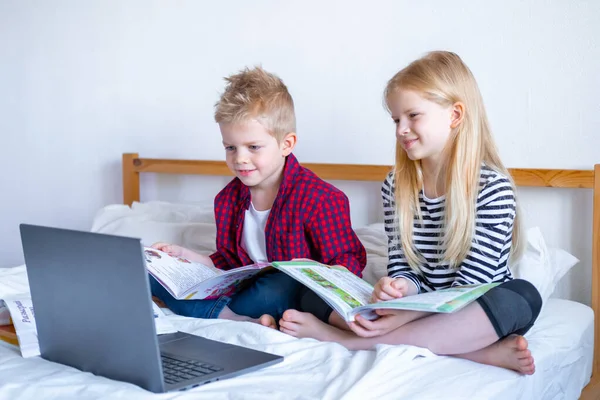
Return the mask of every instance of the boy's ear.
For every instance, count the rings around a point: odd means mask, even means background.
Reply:
[[[465,112],[465,107],[463,103],[461,102],[457,102],[452,105],[451,123],[451,128],[454,129],[458,127],[462,122],[464,118]]]
[[[280,146],[283,154],[283,156],[288,156],[293,150],[296,144],[297,140],[297,136],[295,132],[290,132],[283,138]]]

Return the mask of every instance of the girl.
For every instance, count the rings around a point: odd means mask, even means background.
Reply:
[[[504,282],[463,309],[453,314],[434,314],[410,311],[378,310],[379,320],[369,321],[359,316],[346,327],[334,312],[328,325],[309,314],[288,309],[280,322],[280,330],[295,336],[338,342],[353,350],[370,349],[377,344],[405,344],[428,348],[436,354],[454,356],[530,374],[535,371],[534,362],[523,334],[531,328],[541,309],[541,298],[534,286],[524,280],[513,280],[507,261],[518,257],[521,235],[513,183],[499,156],[492,138],[481,95],[472,73],[456,54],[448,52],[432,52],[401,70],[387,83],[385,101],[396,127],[396,166],[383,183],[382,193],[389,254],[388,275],[376,283],[372,301],[382,301],[465,284]]]

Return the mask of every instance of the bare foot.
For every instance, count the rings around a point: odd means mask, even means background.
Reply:
[[[273,329],[277,329],[277,325],[275,319],[271,315],[265,314],[258,318],[253,318],[237,314],[227,307],[225,307],[219,315],[218,319],[225,319],[237,321],[244,321],[253,322]]]
[[[272,329],[277,329],[277,325],[275,320],[273,316],[264,313],[261,317],[257,318],[253,318],[245,316],[238,315],[235,317],[227,318],[232,320],[252,322]]]
[[[280,331],[301,338],[312,338],[324,341],[329,341],[341,343],[352,335],[347,332],[343,331],[330,325],[326,324],[310,313],[302,312],[292,309],[284,312],[280,321]]]
[[[528,342],[523,336],[515,335],[511,335],[483,349],[470,353],[455,356],[458,357],[489,365],[510,369],[525,375],[532,375],[535,371],[535,366],[533,357],[528,347]]]
[[[255,322],[266,327],[274,329],[277,329],[277,325],[274,317],[270,315],[266,314],[265,314],[260,317],[261,318],[255,319],[250,319],[250,321]]]

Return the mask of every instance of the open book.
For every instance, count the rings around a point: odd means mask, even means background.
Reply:
[[[270,263],[254,264],[225,271],[199,263],[182,258],[176,258],[156,249],[145,247],[144,252],[148,272],[176,299],[183,300],[208,299],[230,294],[239,290],[246,280],[271,267]]]
[[[23,294],[12,296],[0,301],[0,309],[7,309],[10,315],[10,319],[1,320],[12,325],[3,324],[0,328],[0,340],[18,346],[24,358],[36,356],[40,355],[39,343],[37,336],[37,330],[34,311],[32,301],[29,294]],[[163,311],[154,302],[152,303],[157,335],[177,332],[174,326],[166,317]]]
[[[369,303],[374,287],[344,268],[332,267],[311,261],[292,261],[290,262],[272,262],[273,266],[300,282],[312,290],[324,300],[348,322],[354,321],[355,316],[359,314],[368,319],[375,319],[379,316],[373,310],[380,309],[387,309],[410,310],[440,313],[451,313],[459,310],[479,297],[499,283],[463,286],[440,290],[377,303]]]

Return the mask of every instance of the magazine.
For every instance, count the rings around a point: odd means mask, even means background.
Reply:
[[[10,313],[8,309],[4,303],[0,300],[0,326],[11,324]]]
[[[177,258],[156,249],[145,247],[144,252],[148,272],[175,298],[181,300],[211,299],[224,295],[228,295],[241,289],[246,281],[254,276],[271,268],[269,263],[254,264],[225,271],[216,268],[182,258]]]
[[[40,352],[35,321],[35,316],[31,298],[29,294],[24,294],[7,298],[0,302],[0,307],[3,306],[9,310],[10,314],[10,322],[13,325],[5,325],[0,328],[0,340],[18,346],[24,358],[36,356],[40,355]],[[157,335],[178,332],[161,309],[153,302],[152,303]]]
[[[375,319],[379,316],[375,313],[375,309],[390,309],[422,311],[436,313],[451,313],[459,310],[479,297],[499,283],[460,286],[436,291],[423,293],[392,300],[374,303],[369,302],[374,289],[371,285],[344,268],[332,267],[312,261],[291,261],[289,262],[272,262],[273,267],[287,274],[312,290],[324,300],[348,322],[354,321],[355,316],[359,314],[368,319]]]
[[[12,322],[19,348],[23,357],[30,357],[39,355],[40,353],[37,337],[33,308],[30,295],[23,295],[21,296],[8,298],[3,301],[5,307],[9,310],[10,316],[10,322]]]

